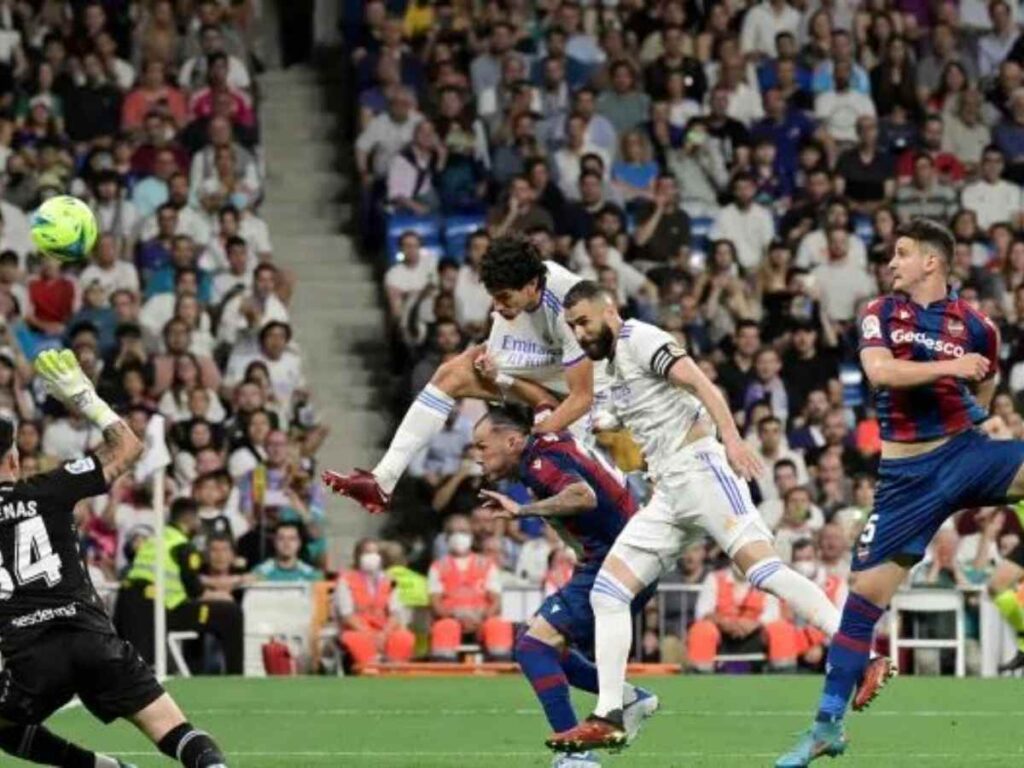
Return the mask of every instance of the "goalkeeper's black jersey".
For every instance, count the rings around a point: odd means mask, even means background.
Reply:
[[[110,622],[103,605],[93,586],[79,549],[79,535],[74,519],[75,504],[82,499],[106,493],[107,487],[100,461],[91,455],[66,463],[57,469],[16,482],[0,483],[0,653],[9,653],[13,648],[22,647],[50,627],[69,624],[84,628],[109,629]]]

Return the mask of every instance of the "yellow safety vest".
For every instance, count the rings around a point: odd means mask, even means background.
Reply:
[[[173,526],[165,527],[163,564],[165,575],[165,605],[168,610],[173,610],[189,599],[181,577],[180,565],[172,556],[172,550],[183,544],[188,544],[188,538],[179,530]],[[145,591],[146,598],[155,599],[155,571],[157,555],[157,543],[152,537],[143,542],[136,554],[132,565],[125,578],[126,583],[139,582],[148,584]]]
[[[400,601],[404,606],[412,608],[428,606],[430,603],[427,580],[423,575],[405,566],[395,566],[386,569],[386,574],[394,583],[398,593]]]

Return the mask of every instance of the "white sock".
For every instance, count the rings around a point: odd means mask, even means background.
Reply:
[[[388,493],[392,492],[411,461],[418,451],[426,447],[434,436],[441,432],[455,403],[454,399],[432,384],[428,384],[420,393],[405,415],[395,434],[385,455],[374,469],[373,474],[383,490]]]
[[[119,764],[117,760],[113,758],[104,755],[96,754],[95,759],[95,768],[119,768]]]
[[[604,717],[614,710],[623,709],[626,668],[633,637],[630,605],[634,596],[617,578],[601,570],[592,588],[590,600],[595,616],[595,655],[598,672],[599,694],[594,714]]]
[[[789,604],[797,614],[831,637],[839,630],[841,613],[816,584],[787,566],[777,557],[770,557],[760,561],[750,568],[747,574],[748,581],[754,586],[770,593]]]

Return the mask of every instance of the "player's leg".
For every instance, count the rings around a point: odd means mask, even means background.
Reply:
[[[1012,660],[999,666],[999,673],[1011,672],[1024,667],[1024,610],[1017,592],[1017,587],[1024,575],[1024,543],[1019,543],[1010,554],[994,571],[988,582],[988,590],[994,605],[1016,634],[1018,651]]]
[[[197,729],[191,724],[169,694],[164,694],[127,719],[154,743],[163,754],[177,761],[185,768],[228,768],[226,759],[213,739],[206,733]]]
[[[322,478],[334,491],[351,497],[372,512],[382,512],[388,505],[392,492],[414,456],[429,443],[442,430],[458,398],[500,399],[500,390],[477,375],[473,361],[486,350],[484,345],[475,345],[441,365],[407,411],[394,435],[384,456],[370,474],[361,470],[345,475],[327,471]]]
[[[61,738],[42,725],[18,725],[0,720],[0,750],[12,756],[31,763],[68,768],[133,768],[115,758],[95,753],[78,746]]]

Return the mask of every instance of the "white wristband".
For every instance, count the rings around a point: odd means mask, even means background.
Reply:
[[[74,397],[73,402],[91,423],[104,430],[118,422],[120,418],[106,402],[99,398],[95,391],[90,389],[83,392]]]
[[[498,373],[495,378],[495,382],[497,386],[503,389],[507,389],[514,384],[514,378],[510,375],[506,373]]]

